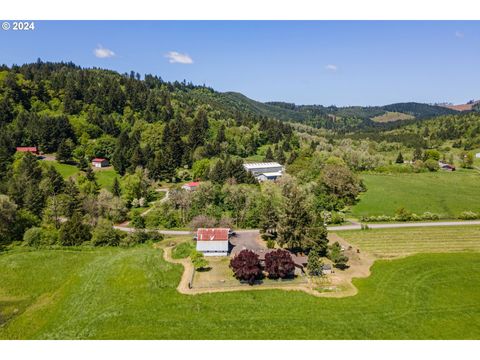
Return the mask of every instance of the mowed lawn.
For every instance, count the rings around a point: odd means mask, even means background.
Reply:
[[[352,215],[356,217],[378,215],[394,215],[397,209],[403,207],[412,212],[419,214],[428,211],[447,217],[454,218],[464,211],[471,211],[480,212],[480,172],[473,170],[460,170],[453,172],[440,171],[435,173],[387,174],[369,174],[361,175],[368,190],[360,196],[360,200],[352,209]]]
[[[442,226],[438,227],[410,228],[375,229],[365,230],[345,231],[337,232],[337,234],[352,244],[378,257],[392,257],[408,255],[418,253],[466,252],[471,251],[480,252],[480,226]]]
[[[318,298],[302,292],[274,290],[203,294],[191,296],[179,294],[176,288],[183,270],[181,266],[164,262],[161,250],[147,245],[129,249],[100,248],[80,251],[56,250],[23,251],[15,250],[0,255],[0,315],[0,339],[476,339],[480,337],[480,253],[439,254],[422,254],[395,260],[382,260],[375,263],[370,277],[353,281],[360,291],[356,296],[344,298]]]
[[[115,177],[120,178],[116,171],[112,168],[106,168],[99,170],[95,171],[95,174],[97,182],[101,188],[105,188],[111,190],[113,183]],[[65,179],[70,177],[75,176],[79,173],[79,170],[76,166],[67,164],[59,163],[56,161],[49,161]]]

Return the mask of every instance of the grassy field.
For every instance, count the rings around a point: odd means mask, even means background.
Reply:
[[[407,255],[417,253],[430,253],[480,251],[480,226],[443,227],[377,229],[338,232],[339,235],[350,243],[357,246],[361,249],[379,257],[391,257]]]
[[[67,164],[60,163],[56,161],[49,161],[48,163],[54,166],[59,173],[66,179],[72,176],[75,176],[79,171],[79,170],[76,166]]]
[[[101,188],[105,188],[111,191],[113,185],[114,179],[116,176],[120,181],[120,178],[116,171],[112,168],[110,169],[103,169],[95,172],[95,177],[96,175],[97,182]]]
[[[109,169],[104,169],[95,171],[95,175],[98,183],[101,188],[105,188],[111,190],[113,183],[115,177],[119,177],[116,171],[112,168],[107,168]],[[79,173],[79,169],[73,165],[59,163],[56,161],[49,161],[49,163],[53,165],[65,179],[70,177],[75,176]]]
[[[403,207],[412,212],[419,214],[428,211],[452,218],[457,217],[461,212],[469,210],[480,213],[480,173],[473,170],[459,170],[455,172],[448,172],[442,171],[433,173],[405,174],[364,174],[362,177],[368,190],[360,196],[360,201],[352,209],[352,215],[356,217],[378,215],[394,215],[396,210]]]
[[[176,288],[183,270],[181,266],[164,262],[160,249],[144,246],[128,249],[99,248],[81,251],[53,250],[23,251],[19,249],[0,255],[0,325],[0,339],[288,339],[478,339],[480,335],[480,289],[472,284],[480,284],[480,253],[419,255],[391,261],[383,260],[375,263],[370,277],[353,281],[359,290],[358,296],[337,299],[314,297],[305,293],[273,290],[207,294],[191,296],[178,294]]]

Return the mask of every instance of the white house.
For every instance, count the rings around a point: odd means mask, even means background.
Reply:
[[[200,183],[201,182],[190,182],[185,184],[181,187],[181,188],[188,191],[196,190]]]
[[[229,249],[229,228],[199,228],[197,231],[197,239],[196,250],[203,253],[206,256],[227,256]]]
[[[252,173],[258,181],[275,180],[283,175],[284,167],[280,164],[276,162],[269,162],[265,163],[247,163],[243,164],[244,168],[248,171]]]
[[[107,159],[101,158],[94,158],[92,161],[92,165],[97,168],[100,168],[109,166],[109,163]]]

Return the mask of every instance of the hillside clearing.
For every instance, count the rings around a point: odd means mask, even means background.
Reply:
[[[115,177],[120,178],[117,172],[111,167],[110,168],[98,169],[94,170],[96,178],[98,184],[101,188],[105,188],[111,191]],[[56,161],[49,161],[48,163],[53,165],[60,174],[66,179],[70,177],[74,177],[78,175],[80,171],[77,167],[73,165],[60,163]]]
[[[383,123],[385,122],[389,122],[401,120],[405,120],[414,119],[415,117],[411,115],[399,112],[391,112],[389,111],[385,113],[385,114],[373,117],[372,121]]]

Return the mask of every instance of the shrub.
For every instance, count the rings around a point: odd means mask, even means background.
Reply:
[[[347,263],[349,259],[348,257],[344,255],[341,246],[338,242],[336,242],[330,247],[329,256],[330,260],[334,261],[334,266],[340,269],[344,269],[347,267]]]
[[[164,236],[156,231],[147,231],[142,229],[138,229],[133,232],[128,233],[128,235],[122,238],[119,245],[123,247],[130,247],[150,241],[157,242],[163,240]]]
[[[266,245],[268,249],[272,249],[275,248],[275,241],[271,239],[268,239]]]
[[[413,221],[419,221],[423,220],[422,216],[421,216],[417,214],[413,213],[410,215],[410,219],[408,220]]]
[[[439,170],[439,168],[438,161],[430,158],[424,162],[425,167],[430,171],[433,172]]]
[[[172,251],[172,258],[177,259],[181,259],[189,257],[195,249],[195,246],[193,242],[184,242],[175,246]]]
[[[260,262],[259,258],[257,254],[250,250],[243,250],[230,260],[230,267],[233,271],[236,278],[240,280],[247,281],[252,286],[256,280],[262,277],[262,271]]]
[[[135,229],[144,229],[146,225],[145,220],[139,213],[134,213],[134,214],[130,223]]]
[[[424,212],[421,216],[421,220],[437,220],[441,217],[437,214],[436,214],[429,212]]]
[[[476,213],[471,211],[465,211],[461,213],[458,218],[464,220],[472,220],[477,219],[479,218],[479,214]]]
[[[95,228],[93,232],[91,243],[95,246],[118,246],[120,242],[120,236],[118,231],[114,229],[111,222],[105,219],[101,219]]]
[[[274,279],[291,277],[294,273],[295,265],[290,252],[282,249],[278,249],[268,253],[265,256],[265,269],[268,273],[268,277]]]
[[[33,227],[29,229],[24,233],[23,240],[25,245],[30,246],[36,247],[41,245],[42,243],[42,232],[41,228],[37,227]]]
[[[340,224],[344,222],[345,220],[345,216],[343,213],[339,212],[332,212],[331,217],[330,223],[333,224]]]
[[[54,245],[59,243],[59,230],[53,227],[44,227],[46,228],[42,228],[42,244],[47,246]]]
[[[208,266],[208,262],[207,261],[204,257],[203,253],[193,250],[190,256],[191,258],[192,263],[196,271],[197,270],[198,270],[206,268]]]
[[[411,220],[412,216],[412,213],[404,208],[403,207],[398,209],[397,208],[396,214],[394,219],[397,221],[407,221]]]

